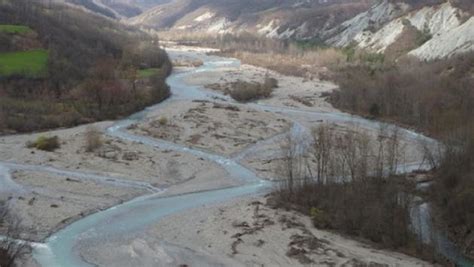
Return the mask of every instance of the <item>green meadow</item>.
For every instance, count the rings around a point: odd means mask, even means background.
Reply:
[[[9,52],[5,53],[0,53],[0,76],[7,76],[18,75],[30,78],[39,78],[47,76],[48,51],[41,49],[36,50],[26,51]]]
[[[138,74],[139,78],[148,78],[155,74],[159,72],[161,70],[158,68],[150,68],[146,69],[142,69],[138,71]]]
[[[32,32],[32,29],[27,26],[19,25],[0,25],[0,32],[15,34],[25,33]]]

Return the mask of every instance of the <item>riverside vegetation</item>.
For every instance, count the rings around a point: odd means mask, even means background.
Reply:
[[[158,48],[158,41],[146,34],[119,24],[111,20],[68,6],[57,4],[51,5],[21,1],[1,1],[0,9],[0,132],[26,132],[61,127],[67,127],[98,120],[113,119],[138,111],[169,96],[169,89],[165,83],[165,79],[171,70],[171,64],[165,52]]]

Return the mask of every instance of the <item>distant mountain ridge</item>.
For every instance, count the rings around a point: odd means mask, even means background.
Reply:
[[[367,10],[372,4],[374,0],[302,0],[298,1],[290,0],[263,0],[259,1],[251,0],[176,0],[169,3],[157,6],[128,21],[132,24],[156,28],[169,28],[179,30],[187,30],[217,33],[233,33],[245,30],[274,38],[308,38],[313,37],[313,32],[322,30],[337,25],[346,19],[354,16],[363,11]]]

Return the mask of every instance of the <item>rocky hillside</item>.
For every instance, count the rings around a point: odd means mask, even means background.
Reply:
[[[298,1],[290,0],[264,0],[260,1],[248,0],[222,0],[218,1],[208,0],[176,0],[167,4],[159,5],[136,17],[130,19],[130,23],[156,28],[170,28],[175,30],[198,31],[213,33],[233,33],[243,31],[249,31],[273,38],[310,38],[315,37],[315,33],[328,30],[338,25],[345,20],[354,16],[370,7],[373,0],[302,0]]]
[[[387,52],[405,52],[423,59],[444,58],[456,53],[464,52],[474,49],[474,20],[471,13],[448,2],[438,4],[415,6],[402,2],[395,3],[388,1],[383,1],[368,10],[343,23],[338,27],[322,34],[327,37],[327,43],[337,46],[347,46],[355,43],[359,47],[380,53]],[[337,32],[336,36],[331,34]]]
[[[179,32],[201,32],[207,34],[218,34],[248,32],[262,36],[279,39],[305,39],[318,40],[329,45],[343,47],[355,45],[373,52],[390,54],[396,56],[407,53],[428,60],[447,57],[453,54],[474,49],[474,22],[472,18],[474,2],[470,0],[399,0],[395,1],[383,0],[266,0],[259,1],[248,0],[175,0],[168,3],[158,5],[127,21],[131,24],[158,29],[168,29]]]

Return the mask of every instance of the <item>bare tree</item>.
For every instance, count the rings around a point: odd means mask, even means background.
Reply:
[[[19,237],[20,232],[20,227],[21,221],[10,214],[8,206],[6,203],[2,202],[0,205],[0,225],[4,230],[4,237],[0,238],[0,266],[5,267],[16,266],[16,261],[23,256],[29,252],[29,245],[25,242],[14,239]]]
[[[298,182],[300,182],[307,177],[305,170],[306,165],[305,162],[306,149],[303,144],[303,142],[294,136],[290,132],[281,145],[282,159],[283,162],[280,166],[279,170],[284,178],[284,189],[288,191],[291,196]]]
[[[443,152],[443,149],[441,144],[434,145],[429,141],[425,139],[422,139],[418,141],[418,145],[420,150],[423,154],[423,160],[422,164],[429,164],[430,168],[433,169],[437,169],[439,166]]]
[[[375,155],[375,175],[379,177],[383,177],[384,175],[385,163],[385,141],[387,137],[387,128],[386,124],[381,123],[380,126],[377,138],[377,151]]]
[[[380,172],[384,174],[383,167],[388,162],[398,162],[398,156],[390,153],[399,149],[397,132],[388,136],[380,134],[378,147],[373,150],[369,136],[359,129],[355,129],[342,131],[326,124],[322,124],[312,130],[314,141],[311,152],[312,160],[305,162],[308,168],[313,168],[313,179],[306,183],[296,183],[306,176],[301,167],[305,159],[305,155],[299,146],[302,142],[289,135],[282,146],[284,164],[280,164],[284,170],[282,174],[287,176],[284,185],[279,194],[280,200],[283,205],[290,203],[297,206],[299,210],[308,211],[315,225],[319,227],[327,227],[338,230],[348,234],[361,236],[383,244],[389,247],[398,248],[409,244],[411,236],[409,230],[409,198],[411,189],[413,185],[402,177],[379,177],[369,171],[370,164],[374,163],[383,165]],[[375,161],[369,160],[375,155]]]
[[[331,131],[330,126],[326,124],[322,124],[312,130],[313,138],[314,140],[312,153],[316,163],[316,182],[321,183],[327,182],[327,180],[330,170],[329,171],[332,154],[332,148],[333,144],[331,136]]]
[[[400,131],[398,127],[392,127],[387,142],[387,153],[386,157],[388,171],[388,175],[394,175],[397,173],[397,169],[399,164],[401,154],[400,145]]]

